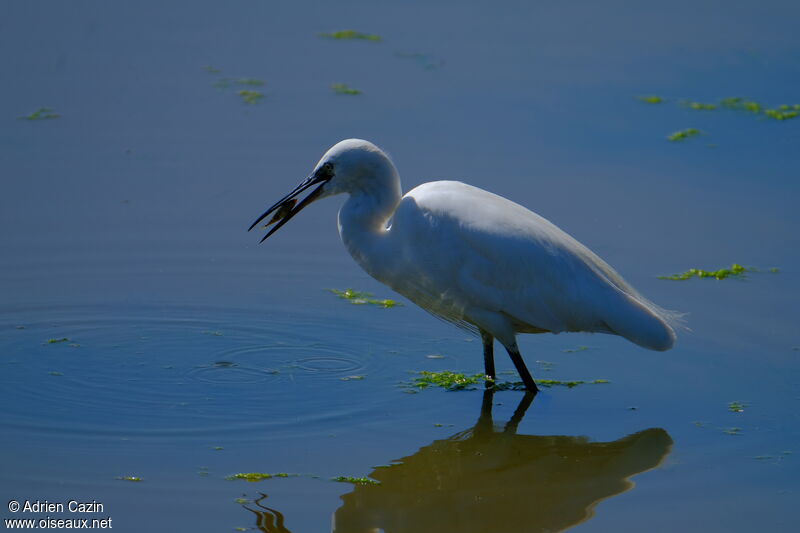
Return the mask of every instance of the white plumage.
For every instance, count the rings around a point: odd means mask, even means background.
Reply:
[[[495,378],[492,346],[495,337],[505,346],[529,391],[536,392],[536,386],[519,354],[515,339],[516,333],[583,331],[616,334],[648,349],[667,350],[675,343],[675,332],[669,323],[674,316],[645,299],[597,255],[546,219],[510,200],[457,181],[439,181],[422,184],[401,197],[400,177],[388,156],[373,144],[356,138],[339,142],[328,151],[303,183],[264,213],[251,227],[282,206],[286,213],[264,240],[313,200],[341,193],[350,195],[339,212],[339,232],[349,253],[369,274],[432,313],[455,324],[479,331],[483,338],[486,375]],[[295,197],[314,184],[322,184],[297,205]]]

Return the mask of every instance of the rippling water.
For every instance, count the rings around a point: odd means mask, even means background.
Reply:
[[[7,81],[0,107],[0,498],[12,500],[101,500],[117,531],[232,531],[239,527],[271,532],[570,531],[795,531],[797,498],[800,382],[797,177],[800,119],[776,121],[727,110],[697,111],[681,103],[743,96],[771,106],[800,103],[800,47],[797,5],[782,0],[761,4],[697,2],[647,3],[361,3],[192,2],[191,7],[149,2],[126,5],[98,2],[7,3],[0,10],[0,52]],[[663,354],[644,351],[618,338],[598,335],[522,336],[519,345],[537,379],[610,380],[607,384],[545,389],[531,404],[521,392],[413,390],[407,384],[420,370],[481,371],[480,342],[407,303],[391,309],[352,305],[327,290],[349,288],[397,297],[359,270],[342,248],[336,230],[337,200],[316,203],[264,245],[245,230],[254,217],[302,178],[329,145],[352,135],[369,139],[391,151],[407,189],[431,179],[460,179],[514,199],[555,222],[606,259],[642,292],[664,307],[689,313],[676,349]],[[759,269],[742,280],[671,282],[656,277],[693,268],[718,269],[736,262]],[[264,80],[262,101],[248,106],[231,85],[244,78]],[[323,39],[317,34],[350,28],[383,36],[380,43]],[[665,136],[692,126],[704,135],[673,144]],[[58,120],[19,120],[43,106],[55,110]],[[227,478],[253,472],[290,474],[256,482]],[[345,83],[364,92],[358,96],[333,94],[332,83]],[[375,479],[381,485],[332,481],[338,476]],[[661,95],[667,102],[651,106],[635,99],[643,95]],[[4,510],[1,518],[43,518]],[[498,370],[514,369],[498,351]]]

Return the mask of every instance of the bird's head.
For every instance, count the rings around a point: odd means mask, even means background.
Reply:
[[[249,231],[271,214],[275,213],[272,219],[266,225],[276,223],[264,237],[261,242],[267,239],[305,207],[318,199],[342,193],[376,193],[387,186],[395,186],[399,189],[399,182],[395,168],[387,154],[370,142],[359,139],[348,139],[339,142],[328,150],[319,161],[310,175],[288,194],[269,208],[250,226]],[[314,185],[319,185],[298,203],[297,197]]]

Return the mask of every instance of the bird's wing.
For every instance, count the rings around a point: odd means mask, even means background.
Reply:
[[[608,293],[615,289],[635,293],[613,269],[585,247],[544,218],[507,199],[459,182],[433,182],[420,186],[407,194],[396,214],[396,224],[407,232],[403,264],[414,264],[415,276],[428,306],[437,308],[430,303],[438,298],[450,302],[442,307],[449,310],[474,306],[503,313],[522,325],[549,331],[608,331],[599,303],[608,300]]]

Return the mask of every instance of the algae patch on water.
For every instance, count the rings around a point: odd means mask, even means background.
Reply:
[[[357,95],[362,94],[362,91],[349,86],[343,83],[335,83],[330,86],[334,93],[338,94],[347,95]]]
[[[696,110],[714,110],[719,107],[715,104],[705,103],[690,101],[682,102],[682,105],[688,108]]]
[[[347,300],[352,304],[359,305],[363,305],[367,304],[374,305],[385,308],[389,308],[398,306],[402,304],[394,300],[388,299],[379,299],[373,298],[373,294],[368,292],[355,291],[354,289],[347,289],[343,290],[333,289],[329,289],[329,291],[343,299]]]
[[[515,382],[507,381],[495,381],[481,373],[467,374],[445,370],[437,372],[429,371],[418,371],[419,376],[406,384],[407,387],[420,390],[432,387],[438,387],[448,391],[467,390],[474,390],[475,386],[482,383],[486,383],[496,390],[526,390],[524,383],[520,381]],[[611,382],[606,379],[596,379],[591,381],[579,380],[536,379],[536,384],[546,387],[561,386],[572,388],[584,384],[606,384]]]
[[[45,344],[55,344],[59,343],[70,342],[69,338],[64,337],[62,338],[52,338],[47,340]]]
[[[56,119],[62,116],[50,108],[42,107],[27,115],[18,118],[28,120],[34,121],[35,120],[45,120]]]
[[[747,268],[739,264],[735,263],[729,268],[723,268],[713,271],[709,271],[701,269],[692,268],[682,273],[666,276],[659,276],[658,279],[673,280],[687,280],[695,277],[700,278],[714,278],[718,280],[722,280],[730,277],[739,278],[743,277],[748,272],[758,272],[757,268]],[[774,267],[767,270],[771,273],[778,273],[780,270]]]
[[[132,482],[141,482],[144,480],[140,477],[136,476],[120,476],[115,479]]]
[[[300,474],[280,473],[271,473],[251,472],[249,473],[238,473],[227,477],[228,480],[234,480],[241,479],[250,482],[259,482],[267,479],[296,477]]]
[[[690,138],[698,136],[702,133],[700,129],[694,128],[689,128],[677,131],[669,135],[667,139],[672,142],[678,142],[683,141]]]
[[[730,402],[728,405],[728,409],[730,412],[739,413],[744,412],[745,408],[748,407],[748,404],[743,402],[735,401],[734,402]]]
[[[649,95],[645,96],[637,96],[637,99],[642,102],[650,104],[657,104],[661,103],[665,101],[662,97],[654,95]]]
[[[356,484],[367,485],[380,485],[380,482],[367,477],[338,476],[331,478],[332,481],[340,482],[344,482]]]
[[[587,346],[581,345],[575,348],[566,349],[560,350],[564,353],[573,353],[585,351],[589,349],[589,347]]]
[[[433,386],[442,388],[446,390],[466,390],[471,388],[475,385],[486,381],[486,376],[481,373],[471,375],[450,371],[419,371],[420,376],[414,378],[408,385],[413,388],[424,389]]]
[[[374,42],[379,42],[383,39],[379,35],[366,33],[353,30],[342,30],[328,33],[320,33],[320,37],[337,40],[364,40]]]
[[[264,98],[264,94],[258,91],[252,90],[243,90],[245,89],[237,91],[239,95],[244,102],[251,105],[256,104],[262,99]]]

